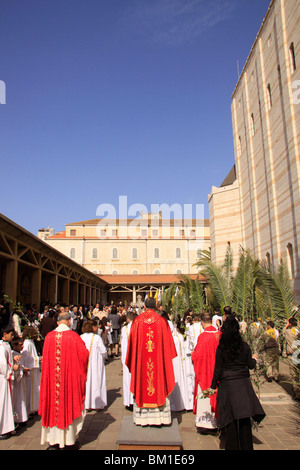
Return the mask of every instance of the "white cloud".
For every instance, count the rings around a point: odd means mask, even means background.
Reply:
[[[150,41],[163,44],[172,45],[178,45],[190,42],[202,35],[207,30],[219,23],[231,17],[236,5],[236,0],[138,0],[133,2],[131,7],[123,21],[126,21],[128,27],[133,28],[140,34],[147,35]]]

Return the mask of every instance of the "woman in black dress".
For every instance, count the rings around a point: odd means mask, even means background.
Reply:
[[[225,321],[221,329],[222,333],[216,353],[215,369],[211,385],[212,390],[218,389],[217,401],[218,405],[218,423],[220,428],[225,431],[225,450],[253,450],[253,443],[251,423],[251,417],[255,422],[260,423],[266,415],[253,389],[250,377],[250,370],[255,368],[257,356],[252,354],[249,345],[243,341],[239,331],[239,324],[234,316],[229,316]]]

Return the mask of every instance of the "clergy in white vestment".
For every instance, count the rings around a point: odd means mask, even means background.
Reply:
[[[185,361],[186,357],[183,332],[180,321],[175,328],[173,328],[173,338],[175,346],[177,353],[177,357],[173,358],[173,364],[175,379],[175,385],[173,390],[169,397],[170,401],[171,411],[178,411],[187,410],[189,405],[186,370]]]
[[[87,377],[86,386],[85,407],[87,411],[92,410],[96,410],[98,411],[104,409],[107,405],[107,390],[106,383],[105,360],[107,357],[107,351],[102,339],[98,332],[98,320],[88,320],[83,324],[81,338],[89,351],[89,355]]]
[[[195,380],[195,376],[194,367],[192,361],[192,350],[190,344],[190,339],[187,334],[184,342],[185,356],[184,367],[185,365],[186,385],[187,390],[186,401],[186,410],[188,411],[193,410],[194,396]]]
[[[130,385],[131,375],[126,365],[125,365],[127,350],[128,340],[130,332],[131,326],[133,320],[136,316],[136,312],[128,312],[126,315],[126,325],[123,326],[121,330],[121,359],[123,367],[123,404],[127,407],[132,407],[134,403],[133,395],[130,390]]]
[[[35,345],[34,340],[38,338],[39,334],[36,328],[31,326],[25,326],[22,333],[22,338],[24,341],[23,349],[22,352],[23,364],[26,369],[29,369],[29,373],[25,376],[26,392],[26,404],[28,416],[37,413],[39,408],[40,380],[41,376],[40,367],[40,359],[37,353]]]
[[[12,391],[12,397],[14,417],[14,421],[19,425],[27,422],[28,418],[26,403],[26,391],[24,365],[24,360],[22,354],[23,347],[24,343],[21,338],[14,338],[12,342],[12,352],[14,360],[19,365],[18,369],[14,371],[14,377]]]
[[[2,336],[0,342],[0,439],[5,439],[11,437],[11,432],[15,429],[12,400],[11,387],[11,383],[13,376],[13,362],[12,351],[10,345],[14,335],[14,328],[8,328],[2,331]]]
[[[192,317],[192,324],[188,325],[188,328],[187,333],[189,337],[189,339],[191,351],[193,351],[196,347],[199,335],[203,332],[203,328],[201,324],[201,318],[200,314],[194,314]]]

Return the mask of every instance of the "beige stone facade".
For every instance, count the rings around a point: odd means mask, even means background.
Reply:
[[[142,214],[139,219],[119,219],[115,220],[101,219],[95,219],[65,225],[65,231],[57,233],[52,236],[46,236],[44,231],[39,231],[39,236],[47,243],[95,274],[104,275],[141,275],[168,274],[173,275],[198,273],[194,265],[197,260],[197,252],[201,249],[208,249],[210,245],[210,229],[208,220],[163,219],[160,214]]]
[[[299,150],[300,114],[300,0],[272,0],[259,32],[232,96],[232,117],[235,154],[236,182],[224,190],[214,188],[210,197],[210,213],[211,221],[219,221],[211,231],[213,254],[219,259],[220,244],[231,240],[229,234],[224,235],[222,227],[227,226],[226,219],[231,220],[240,210],[240,236],[238,226],[234,225],[231,238],[237,242],[236,236],[240,237],[240,241],[244,248],[250,249],[253,255],[260,259],[277,265],[281,257],[285,259],[289,267],[297,299],[300,300],[300,261],[299,257],[300,213],[300,167]],[[228,211],[227,202],[232,209]]]

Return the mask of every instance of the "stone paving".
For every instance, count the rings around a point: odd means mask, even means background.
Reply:
[[[291,399],[288,369],[284,361],[280,362],[280,383],[266,382],[262,385],[260,399],[266,413],[266,417],[258,428],[253,430],[254,440],[254,450],[300,450],[300,403]],[[108,406],[104,411],[98,412],[93,411],[87,414],[79,439],[81,446],[80,450],[92,450],[115,451],[119,449],[117,443],[123,416],[133,414],[124,408],[122,397],[122,370],[120,358],[114,358],[106,365],[106,372],[108,395]],[[183,444],[183,450],[187,451],[206,450],[223,450],[222,439],[218,436],[202,435],[197,432],[195,426],[195,419],[192,412],[173,413],[178,422]],[[29,421],[27,426],[18,431],[9,439],[0,442],[0,450],[45,450],[48,445],[40,446],[40,440],[41,426],[40,417],[36,416],[33,420]]]

